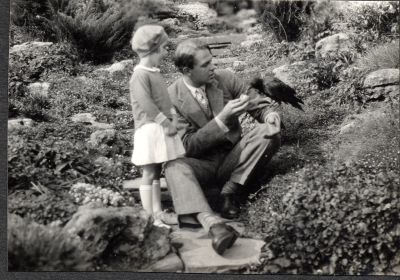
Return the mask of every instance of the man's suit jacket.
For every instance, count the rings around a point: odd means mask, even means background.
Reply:
[[[182,140],[186,150],[186,155],[189,157],[201,158],[219,151],[222,147],[225,149],[234,146],[241,138],[241,127],[238,118],[234,118],[231,122],[227,124],[229,132],[225,133],[218,125],[214,118],[221,112],[224,107],[230,100],[238,98],[242,94],[246,94],[250,96],[252,107],[256,106],[261,97],[255,90],[251,89],[231,72],[227,70],[215,70],[215,80],[211,83],[206,85],[206,92],[213,115],[211,118],[204,112],[183,81],[183,77],[174,82],[168,89],[169,95],[178,115],[178,132]],[[267,114],[273,110],[270,106],[266,105],[261,108],[252,110],[251,108],[247,111],[261,123]]]

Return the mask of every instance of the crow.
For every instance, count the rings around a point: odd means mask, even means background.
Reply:
[[[282,102],[290,104],[294,107],[304,112],[303,108],[300,104],[304,104],[304,102],[299,98],[295,96],[296,94],[295,90],[283,82],[279,78],[269,76],[264,79],[260,78],[255,78],[250,82],[251,87],[257,90],[262,94],[269,97],[275,101],[279,104]]]

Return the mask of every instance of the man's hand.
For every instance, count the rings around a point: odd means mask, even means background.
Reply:
[[[264,135],[265,133],[264,137],[266,138],[269,138],[280,132],[281,128],[281,120],[279,114],[275,112],[270,112],[265,118],[266,130],[265,128]]]
[[[173,124],[168,118],[161,123],[162,127],[163,126],[165,134],[168,136],[173,136],[177,134],[177,130],[176,125]]]
[[[249,104],[249,98],[237,98],[239,99],[234,99],[229,101],[218,115],[218,118],[225,124],[227,124],[232,117],[237,117],[244,113],[246,111]]]

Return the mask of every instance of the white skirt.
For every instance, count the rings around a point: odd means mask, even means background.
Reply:
[[[171,136],[166,135],[162,126],[156,123],[149,123],[142,126],[137,130],[135,131],[134,138],[134,146],[132,156],[132,163],[139,166],[143,165],[166,162],[181,157],[185,156],[185,151],[179,135]]]

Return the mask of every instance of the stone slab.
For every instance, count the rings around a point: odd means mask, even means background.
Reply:
[[[260,263],[260,259],[261,249],[264,245],[264,241],[244,238],[239,238],[232,247],[226,251],[223,256],[218,255],[211,247],[211,240],[203,229],[179,229],[171,234],[172,242],[183,245],[178,250],[185,267],[185,272],[194,273],[218,273],[231,272]]]
[[[214,48],[216,49],[211,49],[211,52],[212,56],[217,56],[232,55],[232,51],[230,49],[226,48]]]
[[[125,180],[123,183],[123,189],[128,190],[137,190],[138,192],[141,182],[141,178],[138,178],[130,180]],[[160,187],[162,191],[166,191],[168,190],[167,185],[165,178],[161,178],[160,181]]]
[[[135,178],[137,179],[129,180],[125,180],[123,183],[123,189],[126,190],[131,191],[135,199],[140,200],[139,188],[141,183],[141,178]],[[160,180],[161,196],[161,201],[164,202],[171,202],[172,198],[167,186],[167,184],[165,178],[161,178]]]
[[[144,271],[155,272],[183,272],[184,268],[183,262],[182,261],[176,253],[173,252],[169,254],[164,258],[153,264]]]
[[[206,37],[199,37],[194,40],[199,41],[203,44],[211,45],[220,44],[232,44],[237,45],[239,44],[246,39],[246,35],[244,34],[232,34],[228,35],[222,35]]]

